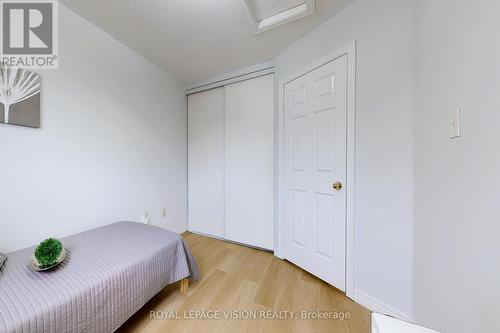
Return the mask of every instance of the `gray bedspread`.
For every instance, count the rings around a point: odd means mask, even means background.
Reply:
[[[68,253],[66,260],[54,270],[37,273],[32,271],[27,264],[33,248],[26,249],[10,253],[7,262],[0,272],[0,332],[32,333],[51,332],[113,332],[150,299],[168,284],[187,277],[198,279],[198,269],[189,249],[180,236],[160,228],[132,222],[120,222],[65,238],[61,240]]]

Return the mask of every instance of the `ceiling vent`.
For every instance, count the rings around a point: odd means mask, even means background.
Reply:
[[[314,0],[245,0],[248,6],[255,23],[256,29],[256,33],[262,32],[314,13],[315,9]]]

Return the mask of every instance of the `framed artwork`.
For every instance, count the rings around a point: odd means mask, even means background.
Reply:
[[[0,123],[38,128],[40,127],[40,74],[24,69],[11,67],[0,64]]]

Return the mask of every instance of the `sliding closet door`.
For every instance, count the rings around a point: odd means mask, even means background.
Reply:
[[[225,86],[225,196],[226,200],[225,219],[225,239],[268,249],[273,249],[274,239],[274,80],[272,74],[261,77]]]
[[[224,129],[224,88],[219,88],[188,96],[188,196],[188,207],[189,229],[193,231],[222,238],[224,237]]]

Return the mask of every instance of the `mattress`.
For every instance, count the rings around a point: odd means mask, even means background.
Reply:
[[[61,239],[67,251],[67,256],[63,263],[53,270],[45,272],[33,272],[27,264],[34,248],[16,251],[8,254],[8,260],[0,272],[0,333],[31,332],[35,333],[48,332],[113,332],[149,300],[167,285],[185,278],[198,279],[198,270],[195,261],[187,245],[179,235],[157,227],[131,222],[120,222]]]

